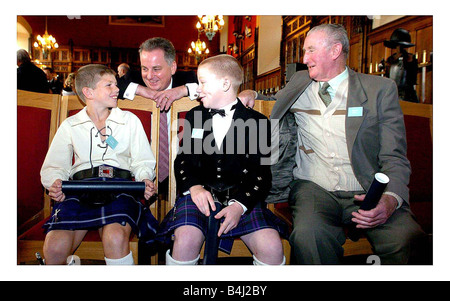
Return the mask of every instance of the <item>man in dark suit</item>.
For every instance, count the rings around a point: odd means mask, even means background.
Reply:
[[[27,51],[23,49],[17,50],[17,66],[18,64],[17,73],[17,89],[35,92],[44,93],[50,93],[49,85],[48,84],[46,75],[43,70],[38,67],[32,63],[29,55]]]
[[[271,212],[265,207],[263,202],[269,190],[271,178],[270,167],[263,159],[269,156],[270,146],[266,154],[263,154],[261,144],[270,145],[270,124],[265,116],[244,106],[236,96],[243,77],[243,71],[236,59],[228,55],[219,55],[204,60],[198,67],[199,86],[198,90],[202,104],[188,112],[186,116],[182,145],[175,161],[175,174],[179,193],[175,206],[163,222],[160,235],[165,237],[170,241],[173,232],[175,237],[173,249],[166,253],[166,264],[196,264],[199,258],[199,253],[206,235],[206,225],[208,218],[220,203],[223,208],[213,217],[221,222],[217,235],[222,239],[219,248],[226,252],[230,252],[234,237],[240,237],[252,251],[255,263],[280,264],[284,262],[283,250],[280,238],[281,227]]]
[[[157,106],[166,111],[170,108],[172,102],[186,96],[192,99],[196,99],[197,78],[195,72],[191,71],[186,72],[180,71],[177,72],[176,55],[176,51],[173,45],[169,40],[160,37],[156,37],[147,40],[141,44],[139,49],[141,66],[141,73],[144,86],[141,81],[139,82],[132,76],[120,78],[118,82],[119,92],[119,98],[133,99],[136,94],[153,100],[157,102]]]
[[[279,139],[279,155],[272,166],[273,186],[268,202],[289,201],[293,212],[293,230],[290,239],[297,262],[304,264],[335,264],[341,261],[346,236],[342,225],[354,223],[358,229],[364,230],[382,264],[392,264],[407,263],[411,253],[411,245],[425,235],[412,216],[408,201],[408,183],[411,170],[406,154],[406,138],[402,111],[399,104],[396,85],[393,81],[385,78],[357,73],[346,67],[349,45],[347,33],[341,25],[325,24],[311,29],[304,42],[304,62],[309,70],[297,72],[285,87],[274,96],[277,101],[272,111],[271,119],[280,121],[279,132],[275,133]],[[377,171],[384,173],[391,179],[376,208],[368,211],[361,210],[355,203],[362,201]],[[265,98],[249,91],[252,97]]]
[[[176,55],[176,51],[173,45],[169,40],[159,37],[155,37],[147,40],[141,44],[139,49],[141,66],[141,73],[144,86],[132,81],[133,77],[127,77],[123,76],[118,80],[119,94],[120,99],[126,98],[132,100],[137,95],[148,98],[156,102],[161,111],[160,117],[159,152],[157,167],[158,175],[158,194],[162,199],[166,199],[168,194],[169,155],[169,131],[171,122],[169,110],[172,102],[188,95],[192,100],[197,98],[197,80],[195,72],[177,72]],[[147,254],[145,245],[141,245],[140,260],[144,264],[149,263],[149,256],[143,254]]]
[[[161,110],[161,120],[164,120],[164,124],[160,125],[161,129],[160,134],[160,143],[163,136],[167,139],[170,122],[169,115],[169,110],[173,101],[188,96],[192,99],[196,99],[197,78],[195,72],[177,72],[176,55],[176,51],[173,45],[169,40],[159,37],[155,37],[147,40],[141,44],[139,49],[141,66],[141,74],[142,82],[146,85],[143,86],[133,80],[133,76],[129,76],[125,75],[119,78],[118,82],[119,92],[119,98],[126,98],[132,100],[136,94],[156,101]],[[167,156],[159,156],[161,160],[165,159],[164,165],[158,161],[158,176],[160,184],[158,188],[159,193],[167,194],[168,184],[168,169],[160,170],[163,165],[168,168],[168,158],[169,145],[163,146]],[[163,127],[165,130],[164,134],[162,131]]]

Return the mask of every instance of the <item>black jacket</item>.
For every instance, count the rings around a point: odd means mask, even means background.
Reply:
[[[230,198],[239,201],[250,210],[259,202],[263,202],[267,196],[271,183],[271,172],[267,160],[269,156],[270,142],[270,122],[265,116],[258,112],[246,107],[238,100],[231,127],[225,137],[220,150],[216,146],[212,130],[212,118],[208,110],[201,105],[194,108],[186,114],[183,137],[179,152],[175,161],[175,174],[178,192],[183,193],[196,184],[212,187],[220,191],[230,187],[235,187],[234,191]],[[203,131],[203,135],[191,137],[193,129]],[[261,163],[265,158],[267,162]]]

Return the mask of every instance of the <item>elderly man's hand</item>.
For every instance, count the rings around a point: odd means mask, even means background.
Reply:
[[[392,195],[383,194],[379,202],[376,207],[372,209],[367,211],[359,209],[358,211],[352,213],[353,216],[352,221],[356,223],[358,228],[366,229],[368,228],[372,228],[385,223],[394,212],[398,204],[397,200]],[[364,200],[365,195],[355,195],[355,199],[360,201]]]
[[[257,95],[256,91],[252,90],[243,90],[243,91],[239,93],[238,97],[244,105],[248,107],[253,108],[255,104],[255,100],[257,96]]]

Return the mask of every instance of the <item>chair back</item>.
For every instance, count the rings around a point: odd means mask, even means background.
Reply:
[[[270,115],[274,106],[276,101],[274,100],[269,101],[265,100],[255,100],[255,104],[253,108],[254,110],[259,112],[266,116],[266,117],[270,119]]]
[[[166,215],[173,206],[174,206],[177,194],[175,177],[174,170],[174,162],[177,155],[181,139],[182,139],[183,131],[184,118],[187,112],[196,106],[200,105],[200,101],[193,101],[186,97],[179,100],[173,102],[170,114],[171,114],[170,143],[169,177],[169,184],[168,203],[165,209],[165,213]]]
[[[22,232],[41,220],[50,215],[50,198],[45,193],[40,180],[40,170],[51,142],[56,132],[58,124],[59,108],[59,95],[39,93],[20,90],[17,90],[17,195],[18,233]]]
[[[411,208],[422,228],[428,233],[432,233],[432,209],[433,187],[433,159],[432,126],[433,119],[432,116],[432,105],[400,101],[401,108],[404,114],[407,144],[407,157],[411,165],[411,174],[409,186],[410,192],[410,202]]]

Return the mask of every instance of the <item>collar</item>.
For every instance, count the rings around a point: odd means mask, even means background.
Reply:
[[[347,78],[348,78],[348,67],[346,66],[344,71],[335,77],[328,81],[328,83],[333,91],[336,91],[339,87],[340,84]],[[320,82],[320,86],[321,88],[324,82]]]
[[[72,127],[78,125],[88,122],[92,122],[92,121],[87,113],[87,107],[85,106],[82,110],[67,120]],[[107,119],[105,119],[118,124],[125,124],[124,113],[120,108],[116,107],[117,108],[112,108],[110,113]]]

